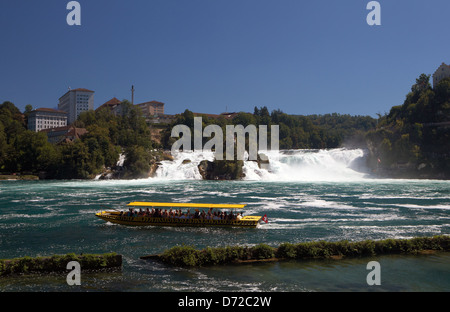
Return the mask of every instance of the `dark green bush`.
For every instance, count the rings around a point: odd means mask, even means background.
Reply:
[[[208,247],[202,250],[197,250],[191,246],[177,246],[168,250],[161,255],[161,260],[166,263],[179,266],[191,266],[212,265],[232,263],[241,260],[261,260],[274,258],[293,259],[324,259],[337,256],[350,257],[362,257],[389,254],[397,254],[402,253],[411,254],[415,254],[423,250],[427,250],[450,251],[450,236],[443,236],[413,238],[408,240],[396,239],[389,239],[377,241],[369,240],[357,242],[342,241],[334,242],[319,241],[317,242],[304,242],[295,244],[287,243],[281,244],[277,249],[265,244],[260,244],[253,247],[231,246],[214,248]]]
[[[122,257],[114,253],[110,253],[101,255],[93,255],[89,254],[85,255],[78,255],[71,253],[72,254],[60,255],[54,255],[50,257],[25,257],[13,259],[8,259],[0,260],[0,276],[11,274],[22,274],[36,272],[58,272],[67,270],[67,264],[72,261],[76,261],[80,263],[81,268],[84,270],[96,270],[108,267],[121,267],[122,263]]]
[[[275,254],[275,249],[265,244],[260,244],[255,246],[252,249],[252,258],[255,259],[267,259],[274,258]]]
[[[296,246],[290,243],[284,243],[280,245],[276,251],[276,257],[280,258],[295,259],[296,257]]]
[[[194,247],[190,246],[176,246],[164,252],[162,256],[163,261],[170,264],[178,266],[195,266],[201,264],[199,260],[198,251]]]

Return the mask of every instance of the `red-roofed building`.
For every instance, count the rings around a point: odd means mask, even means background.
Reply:
[[[42,130],[43,133],[44,131],[47,135],[49,143],[59,143],[64,142],[73,141],[80,138],[82,136],[88,132],[85,128],[77,128],[73,126],[64,126],[66,127],[61,127],[49,129]]]
[[[116,115],[117,115],[121,114],[122,110],[121,105],[121,101],[115,97],[110,100],[106,102],[96,109],[96,111],[98,111],[102,109],[107,109],[111,111]]]

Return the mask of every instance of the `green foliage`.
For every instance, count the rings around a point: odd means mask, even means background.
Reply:
[[[275,249],[265,244],[261,244],[253,247],[232,246],[213,248],[208,247],[202,250],[198,250],[191,246],[176,246],[164,252],[160,257],[163,262],[177,266],[197,266],[214,265],[231,263],[236,261],[252,259],[269,259],[274,257],[275,253]]]
[[[315,242],[304,242],[295,244],[287,243],[281,244],[277,249],[264,244],[260,244],[252,247],[234,246],[220,247],[214,248],[208,247],[202,250],[198,250],[191,246],[176,246],[164,252],[159,258],[165,263],[177,266],[194,266],[217,265],[225,264],[245,260],[260,260],[276,258],[297,260],[308,259],[328,259],[334,257],[365,257],[389,254],[416,254],[425,250],[446,251],[450,251],[450,236],[441,235],[443,236],[425,237],[419,237],[411,239],[389,239],[376,241],[368,240],[357,242],[342,241],[334,242],[319,241]]]
[[[271,247],[265,244],[260,244],[258,245],[257,245],[251,249],[252,253],[252,258],[261,260],[262,259],[267,259],[274,258],[275,252],[274,248]]]
[[[230,180],[241,179],[243,172],[243,160],[227,160],[224,156],[223,160],[219,160],[215,159],[213,162],[213,169],[211,172],[212,177],[224,180]]]
[[[402,105],[392,107],[388,115],[380,117],[378,128],[367,133],[367,138],[371,152],[370,164],[375,168],[387,170],[395,169],[400,164],[407,164],[411,175],[427,174],[446,177],[450,177],[450,156],[448,152],[450,148],[450,128],[444,124],[450,122],[450,79],[441,80],[432,90],[429,80],[429,75],[422,74],[416,81]],[[418,164],[425,164],[427,169],[418,172]],[[375,159],[380,159],[379,164]]]
[[[294,244],[288,243],[282,243],[278,248],[275,256],[278,258],[286,258],[295,259],[296,257],[296,247]]]
[[[81,268],[84,270],[98,270],[106,268],[116,268],[122,266],[122,262],[121,257],[115,253],[78,255],[71,253],[64,255],[54,255],[50,257],[25,257],[13,259],[0,259],[0,276],[3,276],[11,274],[24,274],[36,272],[61,272],[67,270],[67,264],[72,261],[76,261],[80,263]]]
[[[162,257],[163,261],[171,264],[177,266],[195,266],[200,265],[199,261],[198,252],[194,247],[190,246],[176,246],[163,253]]]
[[[126,158],[124,163],[124,167],[126,171],[124,178],[142,178],[147,177],[150,170],[150,164],[151,158],[149,152],[142,146],[129,146],[125,151],[125,156]]]
[[[128,177],[141,176],[144,171],[148,172],[149,164],[148,150],[152,147],[149,128],[141,115],[141,111],[126,101],[122,101],[122,114],[117,116],[107,109],[83,112],[75,123],[76,127],[86,128],[87,132],[81,139],[73,142],[64,142],[56,145],[48,142],[46,134],[42,132],[34,132],[26,129],[25,121],[19,110],[10,102],[5,102],[0,105],[0,172],[6,173],[27,172],[37,174],[45,171],[47,178],[75,179],[85,179],[94,177],[106,168],[115,166],[123,148],[130,157],[126,165],[131,169],[127,174]],[[32,107],[27,106],[25,116]]]
[[[242,125],[246,128],[249,124],[258,127],[261,125],[267,125],[267,136],[270,141],[271,134],[271,125],[279,125],[279,137],[280,149],[296,149],[305,148],[309,149],[330,148],[335,148],[347,144],[354,146],[365,146],[364,134],[369,130],[375,128],[376,122],[374,118],[367,116],[355,116],[336,114],[316,115],[304,116],[287,114],[278,109],[269,113],[268,107],[256,108],[255,106],[253,114],[240,112],[231,120],[223,118],[216,119],[206,116],[202,116],[203,127],[213,124],[221,125],[224,135],[226,125]],[[172,145],[176,140],[171,137],[171,129],[176,125],[185,125],[189,127],[192,134],[194,129],[194,115],[190,110],[185,110],[185,112],[179,115],[175,121],[162,133],[162,143],[165,148],[170,149]],[[202,138],[204,144],[211,138]],[[194,139],[192,135],[192,145]]]

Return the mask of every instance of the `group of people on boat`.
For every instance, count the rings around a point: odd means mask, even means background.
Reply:
[[[210,208],[206,213],[204,210],[200,211],[196,208],[194,213],[191,213],[189,208],[186,212],[182,212],[182,210],[163,209],[153,208],[150,210],[148,207],[145,211],[140,208],[138,211],[130,207],[127,212],[121,211],[119,216],[136,217],[146,217],[165,218],[188,219],[218,220],[228,220],[232,221],[239,220],[243,217],[241,213],[233,214],[232,211],[228,213],[223,211],[217,211],[217,210],[213,212],[213,208]]]

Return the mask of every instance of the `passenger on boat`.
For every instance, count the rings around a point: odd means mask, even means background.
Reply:
[[[191,214],[189,209],[184,214],[181,209],[172,211],[172,207],[169,211],[167,209],[163,210],[158,208],[152,208],[152,211],[148,207],[145,212],[141,209],[139,209],[139,212],[134,210],[133,208],[129,208],[128,212],[126,213],[122,211],[120,212],[120,216],[125,216],[132,217],[143,216],[159,218],[173,218],[192,219],[215,220],[242,220],[243,214],[241,213],[233,214],[233,212],[228,213],[223,211],[215,211],[211,208],[206,212],[203,210],[196,209],[194,214]]]

